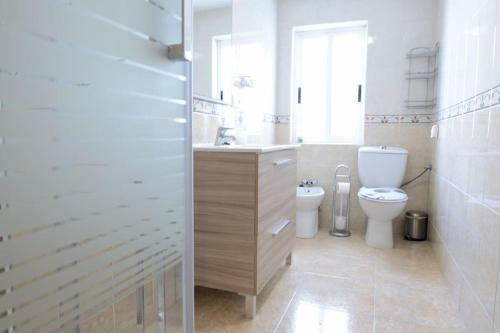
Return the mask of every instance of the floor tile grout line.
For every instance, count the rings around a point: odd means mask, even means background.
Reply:
[[[447,183],[452,187],[454,188],[473,201],[484,207],[484,208],[497,215],[500,215],[500,213],[492,207],[485,203],[484,200],[472,195],[472,194],[468,193],[467,191],[456,184],[455,184],[453,180],[443,175],[439,172],[435,171],[433,171],[436,176],[434,177],[437,177]]]
[[[351,281],[352,279],[351,277],[341,276],[328,274],[312,272],[308,271],[304,271],[303,274],[310,275],[314,276],[327,278],[344,280],[347,281]],[[352,288],[344,288],[346,289],[350,289],[355,287],[350,287]],[[356,289],[358,288],[357,286]]]
[[[450,258],[461,276],[462,280],[471,291],[474,298],[479,304],[481,306],[482,310],[486,316],[494,322],[494,316],[490,316],[488,311],[486,307],[481,300],[479,296],[472,286],[472,285],[465,274],[462,268],[458,264],[453,256],[452,256],[439,231],[431,224],[431,226],[435,231],[438,235],[443,247],[446,251],[446,255]],[[459,295],[458,304],[456,304],[460,313],[461,295]],[[460,286],[461,289],[465,286]]]
[[[377,277],[375,276],[374,286],[373,293],[373,320],[372,327],[373,325],[372,332],[375,333],[376,331],[376,320],[377,322],[376,313],[376,286],[377,280],[376,282]]]
[[[495,330],[495,326],[496,318],[495,320],[497,309],[498,303],[496,300],[493,304],[493,309],[492,324],[491,331],[494,332]],[[497,266],[497,274],[495,292],[495,299],[498,299],[499,295],[498,296],[499,288],[499,280],[500,274],[499,276],[500,271],[500,267]],[[499,250],[499,258],[500,256],[500,248]]]
[[[306,311],[299,306],[302,302],[302,289],[307,286],[312,285],[312,289],[304,289],[307,304],[310,296],[321,296],[311,300],[319,306],[313,311],[322,313],[327,309],[340,305],[347,306],[346,311],[353,314],[356,323],[361,320],[362,325],[368,332],[377,333],[396,328],[405,327],[407,332],[412,330],[416,324],[411,318],[416,313],[422,314],[425,320],[420,323],[423,329],[453,329],[458,326],[455,322],[459,315],[455,307],[450,308],[450,314],[431,314],[421,311],[427,302],[411,304],[403,316],[392,317],[391,313],[386,311],[398,306],[406,307],[404,301],[399,301],[397,295],[405,289],[406,277],[412,278],[412,274],[399,276],[397,272],[404,272],[404,267],[396,269],[395,281],[402,284],[390,290],[386,297],[384,286],[386,282],[391,283],[392,277],[381,274],[384,270],[378,265],[370,269],[371,280],[369,289],[362,284],[361,297],[357,297],[356,288],[353,295],[349,289],[357,287],[346,282],[362,277],[358,271],[348,271],[346,275],[335,276],[337,271],[336,264],[323,267],[316,267],[308,265],[309,257],[314,255],[314,251],[309,251],[310,247],[304,247],[305,254],[302,260],[295,262],[298,269],[291,271],[293,279],[291,281],[283,276],[278,279],[278,283],[273,285],[271,290],[279,286],[285,286],[287,292],[272,294],[266,302],[271,302],[273,311],[266,311],[258,316],[257,321],[251,324],[241,315],[239,307],[231,306],[231,311],[234,316],[230,321],[217,322],[213,332],[221,332],[227,329],[236,332],[253,332],[256,328],[260,332],[268,331],[276,333],[299,328],[297,320],[309,322],[311,319]],[[413,253],[419,254],[420,248],[409,246],[408,252],[402,251],[400,255],[387,257],[396,262],[413,259]],[[332,297],[322,298],[329,285],[329,281],[337,280],[342,291],[330,293]],[[325,317],[311,318],[314,326],[323,327]],[[240,299],[232,297],[225,303],[230,304],[240,304]],[[441,265],[432,266],[432,270],[438,272],[442,276]],[[206,293],[204,300],[210,300],[212,293]],[[308,322],[305,327],[307,331],[313,328]],[[438,259],[434,254],[431,260],[437,263]],[[212,300],[204,306],[209,309]],[[335,321],[341,320],[344,324],[344,319],[338,317]],[[431,253],[435,254],[435,248],[431,248]],[[211,320],[208,316],[201,321]],[[444,287],[448,286],[446,282],[442,281]],[[319,244],[311,243],[312,248]],[[440,319],[439,323],[433,320]],[[368,306],[371,299],[372,305]],[[355,246],[363,246],[362,243]],[[462,322],[461,327],[465,327]],[[320,287],[316,288],[317,283]],[[306,285],[302,286],[305,281]]]
[[[287,304],[282,315],[281,316],[275,328],[274,333],[276,333],[281,324],[293,301],[297,293],[297,292],[295,289],[290,300]]]

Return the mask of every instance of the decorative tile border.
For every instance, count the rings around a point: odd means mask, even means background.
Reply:
[[[365,123],[374,124],[385,124],[406,123],[433,123],[433,116],[430,114],[399,114],[397,115],[365,115]]]
[[[450,106],[436,112],[434,117],[435,121],[439,121],[455,117],[469,113],[482,110],[492,106],[499,105],[500,103],[500,85],[486,91],[480,93],[474,96],[456,104]]]
[[[264,114],[263,121],[266,123],[276,123],[276,115],[272,114]]]
[[[365,115],[365,123],[376,124],[384,124],[407,123],[432,123],[434,118],[432,114],[399,114],[395,115]],[[290,124],[290,115],[276,115],[266,114],[264,121],[267,122],[272,122],[276,124]]]
[[[228,105],[212,101],[199,97],[193,97],[193,112],[210,115],[219,116],[223,116],[224,114],[224,110],[229,107]]]
[[[208,99],[209,98],[195,96],[193,99],[193,112],[209,115],[218,116],[222,117],[226,116],[226,112],[229,108],[233,108],[229,105]],[[280,124],[289,123],[290,117],[289,115],[264,114],[263,118],[263,122],[269,123]]]
[[[390,115],[365,115],[365,123],[372,124],[385,124],[408,123],[418,124],[419,123],[430,123],[434,122],[434,115],[430,114],[394,114]],[[232,108],[229,105],[203,98],[204,97],[193,97],[193,112],[209,115],[219,116],[223,117],[228,108]],[[286,115],[264,114],[263,118],[263,122],[267,123],[282,124],[290,124],[290,115]],[[481,98],[475,98],[468,101],[467,108],[470,109],[478,105],[482,105],[491,104],[492,96],[490,98],[482,96]],[[500,85],[498,89],[496,100],[500,103]],[[456,106],[465,107],[462,104]],[[460,111],[452,111],[457,114]]]
[[[275,123],[278,124],[289,124],[290,122],[290,116],[288,115],[276,115],[275,119]]]
[[[493,88],[480,93],[463,101],[440,110],[432,114],[403,114],[381,115],[365,115],[365,123],[373,124],[418,123],[431,123],[473,112],[482,110],[492,106],[500,105],[500,84]],[[224,112],[230,107],[229,105],[199,97],[194,97],[193,102],[193,112],[218,116],[224,116]],[[290,115],[285,115],[264,114],[263,122],[279,124],[286,124],[290,123]]]
[[[265,114],[264,117],[264,122],[272,123],[277,124],[288,124],[290,121],[290,116],[288,115],[281,115],[269,114]]]
[[[384,124],[407,123],[433,123],[433,116],[430,114],[399,114],[397,115],[365,115],[365,123],[376,124]],[[290,115],[274,115],[273,119],[275,124],[290,124]]]

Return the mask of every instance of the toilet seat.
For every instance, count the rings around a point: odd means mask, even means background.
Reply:
[[[372,188],[362,187],[358,193],[358,197],[371,201],[378,202],[404,202],[408,201],[408,197],[406,193],[402,190],[398,188],[382,187],[376,188]]]

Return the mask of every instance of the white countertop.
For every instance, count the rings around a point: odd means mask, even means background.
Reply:
[[[216,146],[212,144],[193,144],[193,151],[212,152],[235,152],[258,153],[256,154],[278,151],[283,150],[296,149],[300,147],[300,145],[259,145],[255,144],[239,145],[228,145]]]

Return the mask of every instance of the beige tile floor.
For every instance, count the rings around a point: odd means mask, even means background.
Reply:
[[[297,240],[292,267],[283,266],[258,297],[257,314],[255,320],[247,320],[242,314],[244,302],[243,297],[232,293],[204,288],[195,288],[195,323],[197,332],[303,332],[307,333],[322,332],[380,332],[385,333],[400,332],[404,333],[466,332],[451,299],[429,242],[408,242],[402,239],[396,241],[395,248],[390,250],[380,250],[367,247],[361,234],[343,239],[330,237],[326,230],[321,230],[314,240]]]

